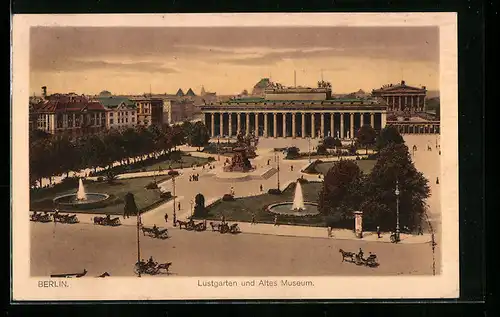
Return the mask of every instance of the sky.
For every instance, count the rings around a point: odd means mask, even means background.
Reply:
[[[190,87],[198,94],[202,86],[208,91],[222,95],[237,94],[246,89],[250,92],[255,84],[262,78],[267,77],[286,86],[294,85],[294,70],[297,74],[296,85],[313,87],[322,76],[325,81],[331,82],[334,93],[347,93],[361,89],[368,91],[389,83],[397,83],[404,79],[409,86],[426,86],[428,90],[439,90],[439,29],[435,27],[227,27],[210,28],[206,27],[162,27],[33,27],[30,34],[30,92],[39,95],[43,86],[47,86],[48,94],[71,92],[86,94],[96,94],[104,90],[117,94],[140,94],[151,91],[155,93],[175,93],[181,87],[185,93]]]

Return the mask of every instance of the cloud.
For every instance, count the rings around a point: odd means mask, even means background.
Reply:
[[[131,62],[127,63],[121,62],[115,62],[100,60],[90,60],[71,59],[59,61],[53,60],[47,63],[35,63],[31,65],[33,70],[42,71],[78,71],[93,70],[97,69],[101,70],[130,72],[160,72],[164,74],[167,73],[177,73],[176,69],[166,66],[162,63],[154,62]]]

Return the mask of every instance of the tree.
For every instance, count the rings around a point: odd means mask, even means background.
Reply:
[[[323,144],[319,144],[317,147],[317,154],[322,155],[328,154],[328,152],[327,147]]]
[[[184,121],[181,126],[183,134],[185,137],[188,144],[190,144],[194,125],[189,121]]]
[[[125,195],[124,200],[125,200],[124,211],[124,216],[132,216],[137,215],[139,211],[135,202],[135,199],[133,194],[129,192]]]
[[[194,215],[196,217],[205,217],[206,215],[205,203],[205,199],[203,195],[200,193],[195,196],[195,200]]]
[[[366,154],[368,154],[368,146],[371,145],[375,144],[376,138],[376,132],[371,125],[363,125],[357,132],[357,141],[360,145],[365,146]]]
[[[323,140],[322,144],[326,146],[326,148],[330,149],[333,148],[341,147],[342,145],[341,140],[336,138],[330,137],[325,137]]]
[[[292,159],[296,158],[300,156],[300,151],[298,147],[289,147],[287,150],[286,159]]]
[[[348,219],[352,217],[352,212],[358,210],[362,204],[364,195],[363,188],[364,177],[358,165],[353,160],[340,160],[334,164],[327,173],[324,178],[323,186],[319,194],[318,206],[319,212],[326,216],[332,216],[341,219]]]
[[[209,142],[210,136],[208,130],[204,124],[200,121],[197,121],[193,126],[191,130],[191,134],[188,141],[190,146],[195,146],[199,148],[204,146],[208,144]]]
[[[391,143],[400,144],[404,144],[404,140],[403,138],[399,133],[399,132],[396,127],[392,126],[387,126],[381,130],[377,138],[376,139],[376,146],[378,151],[382,150],[384,148],[389,144]]]
[[[120,161],[125,155],[124,143],[124,139],[120,132],[114,129],[113,129],[102,135],[102,141],[105,146],[105,159],[108,163],[108,167],[111,168],[113,163],[116,161]]]
[[[397,180],[400,192],[399,199],[400,222],[401,226],[407,226],[411,229],[415,229],[421,223],[426,207],[426,200],[430,194],[430,190],[428,185],[428,181],[423,174],[417,171],[412,161],[407,147],[403,144],[389,143],[379,154],[377,162],[368,178],[367,186],[366,199],[362,206],[365,216],[366,223],[373,226],[380,225],[381,228],[394,230],[396,222],[396,197],[395,192],[396,182]]]

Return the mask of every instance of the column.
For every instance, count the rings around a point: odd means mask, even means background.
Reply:
[[[255,136],[258,137],[259,135],[259,113],[255,113]]]
[[[399,103],[398,108],[400,112],[402,110],[402,106],[401,102],[402,104],[402,99],[400,95],[399,98]]]
[[[301,120],[302,126],[301,125],[302,133],[302,138],[305,138],[306,136],[305,117],[306,113],[303,112],[301,116]]]
[[[320,114],[321,122],[320,129],[320,133],[319,137],[322,138],[324,138],[325,134],[324,135],[325,131],[324,133],[325,130],[324,113],[322,113]]]
[[[392,96],[392,109],[393,111],[396,110],[395,97],[396,96]]]
[[[273,130],[273,137],[276,138],[277,138],[277,113],[273,113],[273,123],[274,123],[273,128],[274,132]]]
[[[250,133],[250,115],[249,117],[250,113],[248,111],[246,114],[246,130],[245,135],[249,135]]]
[[[315,138],[316,134],[315,127],[315,117],[314,113],[311,113],[311,138]]]
[[[372,128],[376,127],[374,125],[374,113],[370,113],[370,123]]]
[[[381,129],[384,129],[386,125],[386,118],[387,114],[386,112],[382,112],[381,115]]]
[[[282,117],[283,125],[282,129],[283,131],[283,138],[286,138],[286,113],[282,113]]]
[[[411,106],[412,112],[415,112],[414,103],[414,95],[412,95],[411,98]]]
[[[241,131],[241,113],[237,113],[237,136]]]
[[[228,113],[229,118],[228,119],[228,125],[229,123],[228,132],[230,138],[232,135],[232,113]]]
[[[423,111],[426,111],[426,99],[424,95],[423,106]]]
[[[223,137],[223,112],[220,112],[220,137]]]
[[[349,135],[350,139],[353,139],[354,137],[354,113],[350,113],[350,130]]]
[[[364,113],[360,113],[360,126],[361,128],[364,124]]]
[[[214,122],[215,114],[213,113],[211,113],[211,137],[214,137],[215,135],[215,127]]]
[[[331,137],[337,137],[335,136],[334,127],[334,113],[330,113],[330,133]]]
[[[268,113],[264,113],[264,137],[268,137]]]
[[[292,138],[296,138],[296,113],[294,112],[292,112]]]
[[[344,137],[344,113],[340,113],[340,139],[343,139]]]

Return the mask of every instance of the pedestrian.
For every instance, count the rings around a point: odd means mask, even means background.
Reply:
[[[179,201],[178,206],[178,210],[181,210],[181,205]]]
[[[441,155],[441,150],[439,150],[439,155]]]
[[[166,223],[168,223],[168,215],[166,212],[164,218]]]
[[[189,177],[189,182],[191,182],[192,181],[192,177],[190,175]]]
[[[290,168],[291,171],[293,171],[293,165],[291,165]]]
[[[423,230],[421,225],[419,225],[418,230],[418,235],[423,235]]]
[[[231,187],[230,192],[230,193],[233,197],[235,194],[234,187]]]
[[[274,226],[278,226],[278,217],[276,214],[274,217]]]
[[[260,192],[264,191],[263,190],[263,187],[261,183],[260,185]]]
[[[267,165],[270,165],[270,159],[267,160]]]
[[[378,238],[381,238],[381,235],[380,226],[377,226],[376,228],[377,232],[376,230]]]
[[[332,236],[332,228],[328,226],[327,229],[327,236],[330,237]]]
[[[222,213],[221,220],[222,224],[225,224],[225,217]]]
[[[251,224],[254,225],[255,223],[255,213],[252,213]]]
[[[439,178],[437,176],[436,180],[436,184],[439,184]]]

